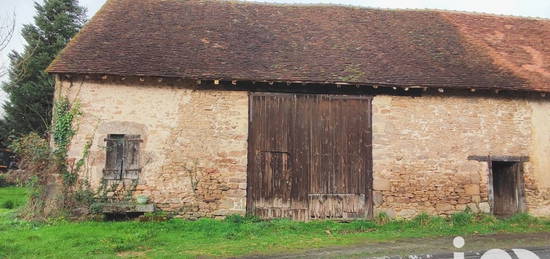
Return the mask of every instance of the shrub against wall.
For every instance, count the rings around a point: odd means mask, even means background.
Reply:
[[[44,214],[45,187],[48,181],[48,176],[53,174],[58,171],[55,166],[48,141],[36,133],[32,132],[28,134],[16,139],[11,143],[10,147],[17,155],[19,159],[19,165],[18,178],[26,182],[30,189],[28,202],[23,212],[23,217],[31,219],[35,219]]]
[[[87,188],[87,183],[85,179],[80,181],[77,176],[88,154],[86,149],[82,157],[76,164],[69,166],[67,159],[67,153],[68,147],[75,132],[73,128],[76,119],[80,114],[78,101],[69,102],[68,98],[58,98],[54,106],[53,122],[51,132],[52,144],[45,138],[33,132],[16,139],[11,143],[10,148],[19,156],[19,166],[23,179],[26,179],[30,190],[29,201],[21,216],[31,219],[44,219],[51,216],[72,216],[75,209],[90,202],[92,194]],[[60,175],[61,183],[56,185]],[[62,187],[57,190],[57,186]],[[89,147],[91,143],[85,146]]]
[[[7,180],[7,176],[4,174],[0,174],[0,187],[5,187],[9,185],[8,181]]]

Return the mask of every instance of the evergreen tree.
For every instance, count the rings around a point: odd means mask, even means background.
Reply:
[[[44,71],[57,55],[86,22],[86,9],[80,6],[77,0],[44,0],[43,4],[35,3],[36,14],[34,18],[34,24],[29,24],[24,26],[21,33],[26,42],[24,51],[20,53],[13,51],[9,56],[10,60],[9,77],[8,81],[1,86],[8,95],[8,102],[4,105],[5,117],[0,123],[1,144],[6,145],[6,139],[8,135],[20,136],[30,132],[36,132],[40,134],[46,134],[51,122],[54,85],[54,79]]]

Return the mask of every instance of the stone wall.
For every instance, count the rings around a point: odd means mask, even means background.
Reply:
[[[532,111],[532,118],[531,122],[532,130],[532,134],[530,144],[530,163],[527,165],[532,173],[527,175],[526,184],[526,190],[528,197],[529,212],[534,215],[550,217],[550,101],[530,101],[529,105]]]
[[[142,194],[148,196],[161,209],[176,212],[182,216],[191,218],[207,216],[212,217],[245,212],[248,116],[248,94],[244,91],[225,91],[195,90],[189,82],[183,82],[177,86],[169,86],[157,84],[135,83],[123,84],[107,80],[99,82],[82,81],[71,83],[67,81],[58,81],[56,94],[68,95],[71,101],[78,100],[83,114],[77,122],[78,132],[74,137],[69,154],[70,158],[78,160],[82,155],[84,145],[89,140],[93,141],[85,169],[81,173],[81,178],[89,180],[93,189],[98,189],[101,185],[106,156],[105,139],[108,134],[127,134],[140,135],[143,140],[140,147],[142,170],[134,196]]]
[[[488,211],[488,163],[468,160],[468,155],[496,155],[529,156],[531,160],[524,164],[527,207],[535,215],[550,215],[550,125],[550,101],[483,97],[472,94],[467,96],[435,95],[412,97],[378,95],[373,98],[373,175],[375,213],[383,211],[392,216],[409,218],[422,212],[433,214],[447,215],[469,208],[475,211]],[[58,81],[57,92],[80,102],[83,113],[77,124],[78,130],[70,149],[70,158],[80,159],[85,143],[91,139],[93,143],[82,178],[89,180],[93,188],[100,187],[106,153],[104,140],[108,134],[132,134],[142,136],[141,153],[143,168],[134,195],[145,194],[162,209],[176,212],[185,218],[214,217],[245,212],[248,116],[248,93],[244,91],[197,90],[197,86],[190,82],[182,82],[174,85],[153,83],[105,81]]]
[[[375,208],[377,212],[383,211],[391,216],[410,217],[422,212],[433,214],[446,215],[461,211],[468,207],[475,211],[488,211],[488,162],[471,161],[466,158],[470,155],[496,155],[529,156],[532,160],[524,165],[527,205],[530,213],[549,215],[548,182],[550,175],[548,159],[550,144],[550,134],[548,123],[550,119],[550,103],[516,99],[440,95],[418,97],[376,96],[373,101],[373,175]]]

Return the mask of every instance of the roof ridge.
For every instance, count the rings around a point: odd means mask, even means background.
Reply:
[[[249,4],[253,4],[277,6],[294,6],[305,7],[314,6],[337,7],[352,8],[367,9],[389,11],[424,11],[446,13],[462,14],[480,16],[503,17],[507,18],[522,19],[535,20],[550,21],[550,18],[541,17],[535,16],[527,16],[504,14],[491,13],[474,11],[453,10],[449,9],[429,8],[389,8],[369,6],[347,4],[329,3],[283,3],[263,1],[256,0],[252,1],[244,0],[182,0],[184,1],[207,2],[225,2],[230,3]],[[171,0],[174,1],[183,1],[181,0]]]

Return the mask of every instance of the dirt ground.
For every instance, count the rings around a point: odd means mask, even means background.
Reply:
[[[527,249],[536,253],[541,258],[550,258],[550,233],[527,233],[523,234],[499,234],[479,236],[464,236],[465,244],[460,250],[453,246],[453,241],[454,237],[449,237],[418,239],[411,239],[388,242],[369,242],[350,247],[337,247],[313,250],[297,254],[289,254],[270,256],[247,257],[250,258],[275,258],[279,259],[288,258],[453,258],[453,252],[465,252],[465,258],[479,258],[486,251],[492,249],[512,249],[516,248]]]

